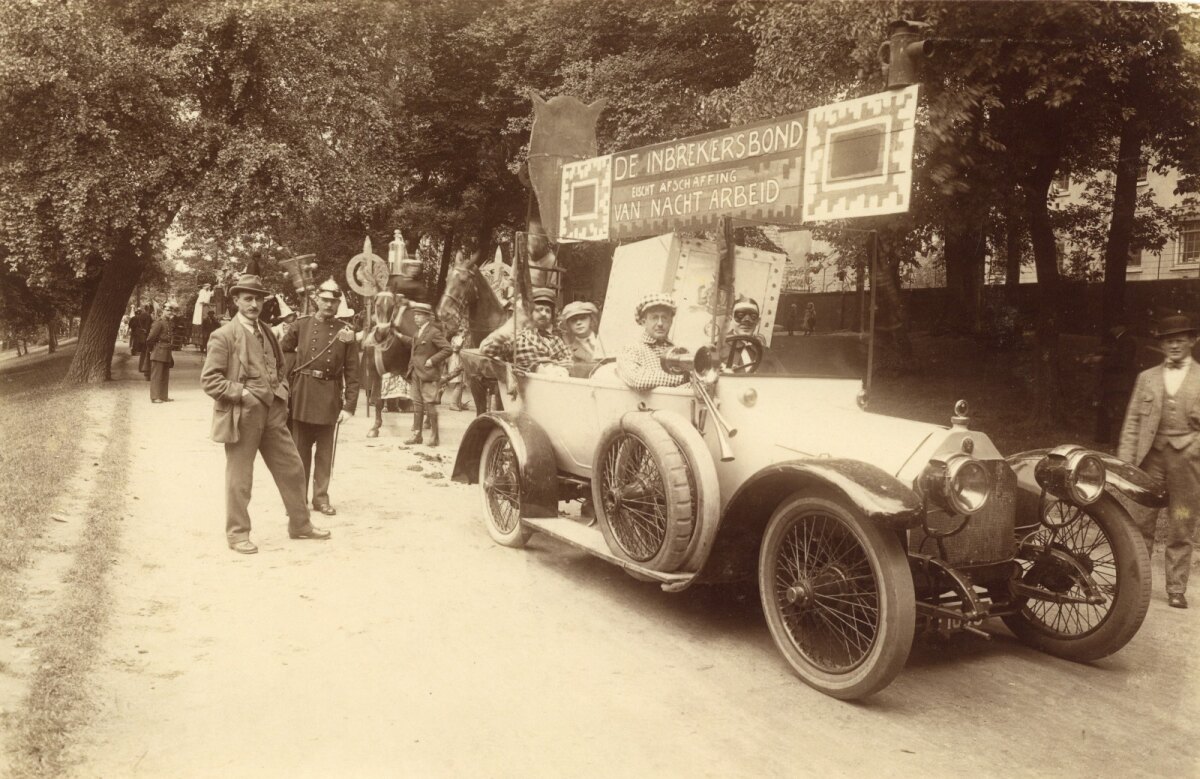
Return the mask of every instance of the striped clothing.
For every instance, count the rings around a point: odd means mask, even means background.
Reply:
[[[667,373],[662,369],[660,360],[674,345],[668,341],[657,342],[651,337],[643,334],[641,343],[625,347],[617,359],[617,375],[634,390],[647,390],[659,387],[673,387],[682,385],[688,381],[688,376]]]

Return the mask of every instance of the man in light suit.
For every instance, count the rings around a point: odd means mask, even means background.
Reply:
[[[413,435],[403,443],[412,445],[422,443],[422,421],[427,417],[430,422],[430,436],[427,446],[436,447],[439,443],[437,400],[438,385],[441,377],[442,364],[452,355],[452,348],[438,324],[433,321],[433,311],[429,304],[416,302],[410,306],[418,332],[414,338],[401,334],[399,338],[412,345],[408,376],[410,387],[410,397],[414,404]]]
[[[1171,607],[1187,608],[1186,594],[1197,516],[1200,512],[1200,367],[1190,356],[1197,341],[1197,330],[1186,315],[1172,315],[1161,320],[1157,334],[1166,358],[1162,364],[1139,374],[1130,400],[1120,438],[1118,457],[1141,467],[1150,476],[1165,481],[1169,492],[1165,559],[1168,602]],[[1157,516],[1157,511],[1142,529],[1148,547],[1152,547]]]
[[[304,467],[288,427],[288,388],[282,351],[271,329],[258,320],[266,293],[258,276],[245,274],[229,289],[239,313],[211,334],[201,378],[203,390],[215,400],[212,428],[212,440],[226,444],[226,533],[230,549],[243,554],[257,553],[257,548],[249,539],[251,525],[247,507],[251,498],[255,455],[260,452],[276,483],[288,514],[291,539],[327,540],[331,533],[312,526],[306,499],[306,480]]]

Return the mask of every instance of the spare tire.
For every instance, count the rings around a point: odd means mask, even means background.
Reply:
[[[684,454],[665,428],[647,412],[630,412],[603,432],[595,449],[591,484],[594,508],[600,529],[610,550],[623,559],[663,572],[676,571],[686,558],[696,526],[693,482]]]

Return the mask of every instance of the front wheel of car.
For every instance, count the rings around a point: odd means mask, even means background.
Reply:
[[[518,459],[511,441],[504,431],[498,428],[491,431],[483,445],[479,462],[479,479],[485,523],[490,537],[497,543],[503,546],[518,548],[525,546],[532,533],[520,523],[521,489],[521,477]]]
[[[915,630],[915,598],[911,572],[899,538],[837,502],[816,497],[793,496],[778,507],[770,519],[760,549],[758,574],[760,595],[769,630],[779,650],[805,684],[838,699],[861,699],[886,687],[905,666]]]
[[[1140,628],[1149,607],[1151,583],[1149,556],[1143,540],[1120,505],[1107,497],[1083,509],[1058,500],[1047,508],[1057,524],[1066,525],[1056,532],[1043,526],[1023,542],[1017,561],[1022,565],[1021,581],[1048,593],[1046,598],[1029,597],[1013,601],[1018,610],[1002,620],[1022,642],[1048,653],[1079,662],[1089,662],[1108,656],[1123,647]],[[1086,603],[1088,593],[1078,577],[1078,569],[1086,570],[1104,602]],[[1050,550],[1075,560],[1073,566],[1058,556],[1045,555],[1042,550]]]

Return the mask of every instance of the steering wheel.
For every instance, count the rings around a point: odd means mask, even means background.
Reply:
[[[749,357],[748,361],[736,366],[728,364],[722,366],[724,370],[737,374],[748,374],[756,372],[765,357],[765,346],[758,336],[731,335],[725,338],[726,353],[731,357],[738,352],[743,350],[747,352]]]

